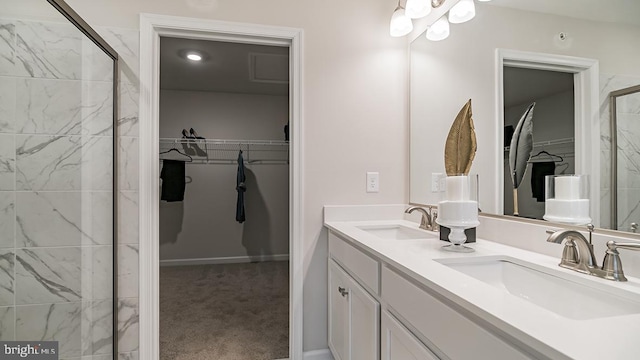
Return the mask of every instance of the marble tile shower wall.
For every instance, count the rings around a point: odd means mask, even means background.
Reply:
[[[632,222],[640,223],[640,137],[636,136],[640,133],[640,94],[637,94],[620,98],[617,103],[618,149],[618,190],[617,194],[618,200],[618,229],[628,231]],[[610,218],[611,210],[611,139],[609,93],[614,91],[640,84],[640,77],[601,74],[600,79],[600,104],[601,140],[601,225],[608,228],[611,224]]]
[[[110,191],[112,175],[112,78],[111,61],[69,24],[0,18],[0,339],[54,339],[60,341],[60,359],[110,359],[112,346],[112,295],[110,286],[112,257],[112,195]],[[102,29],[102,33],[123,57],[121,61],[119,131],[120,142],[119,185],[119,283],[118,316],[121,359],[137,359],[138,333],[137,139],[138,32]]]

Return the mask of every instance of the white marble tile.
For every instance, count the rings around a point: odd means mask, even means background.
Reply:
[[[602,188],[600,196],[600,228],[611,229],[611,189],[607,188]]]
[[[0,75],[13,75],[15,71],[15,48],[16,44],[15,33],[15,24],[13,21],[5,20],[0,20]]]
[[[120,137],[120,145],[118,163],[118,172],[119,190],[138,190],[139,156],[139,142],[138,138],[130,137]]]
[[[138,244],[130,244],[128,245],[118,245],[118,296],[121,298],[125,298],[138,297],[138,286],[139,272],[138,267],[139,257]]]
[[[81,247],[64,247],[62,248],[44,248],[20,249],[16,250],[16,278],[15,282],[16,304],[36,304],[66,301],[76,301],[81,299]]]
[[[617,111],[621,113],[640,114],[640,92],[636,92],[634,93],[618,97],[616,107],[617,105]],[[637,81],[636,85],[640,85],[640,77]]]
[[[0,133],[14,133],[15,125],[14,127],[15,119],[16,97],[16,84],[17,80],[14,78],[1,76],[0,79]]]
[[[16,75],[41,78],[80,79],[82,75],[82,33],[70,23],[61,23],[18,21],[16,25]]]
[[[0,250],[0,306],[14,305],[14,278],[15,258],[15,254],[13,250]]]
[[[125,353],[137,351],[139,347],[139,327],[138,298],[125,298],[123,299],[119,299],[118,304],[118,334],[119,338],[118,349],[119,353]]]
[[[59,346],[60,358],[77,357],[81,355],[81,343],[82,335],[81,331],[82,319],[82,302],[75,302],[71,303],[45,304],[38,305],[16,306],[16,337],[19,339],[36,339],[48,341],[59,341]]]
[[[18,247],[44,247],[112,244],[112,197],[110,192],[93,193],[89,192],[17,192],[16,197],[16,238]]]
[[[0,191],[5,190],[14,190],[15,188],[16,155],[15,148],[15,136],[10,134],[0,134]]]
[[[622,231],[630,231],[630,224],[633,222],[640,223],[640,189],[626,189],[618,189],[617,193],[618,201],[618,206],[617,210],[618,214],[617,218],[618,222],[618,229]]]
[[[15,340],[15,307],[0,307],[0,341],[11,341]]]
[[[17,133],[28,134],[69,135],[111,135],[113,124],[113,86],[112,82],[47,79],[27,79],[19,79],[16,86],[17,97],[15,115],[15,128]]]
[[[139,212],[138,203],[139,195],[137,191],[122,191],[119,193],[118,208],[118,243],[123,244],[138,244],[139,240]]]
[[[139,31],[135,29],[131,29],[107,27],[98,27],[96,30],[118,54],[121,60],[120,67],[128,68],[137,79],[139,75]]]
[[[0,249],[5,248],[13,248],[15,245],[15,234],[14,230],[15,222],[15,192],[0,192]]]
[[[96,300],[113,299],[113,294],[112,288],[113,280],[113,247],[109,245],[102,246],[82,247],[82,298],[85,300]]]
[[[89,301],[83,302],[82,327],[82,354],[86,356],[89,355],[99,356],[104,354],[108,355],[112,353],[113,347],[112,334],[113,336],[113,304],[112,300],[103,300],[99,301]]]
[[[112,190],[112,137],[49,136],[43,135],[16,135],[16,186],[18,190]]]
[[[139,136],[139,79],[133,76],[133,74],[124,72],[121,68],[119,87],[119,107],[118,130],[118,136]]]
[[[81,41],[82,61],[82,79],[87,80],[104,81],[113,82],[114,60],[87,37],[83,36]]]

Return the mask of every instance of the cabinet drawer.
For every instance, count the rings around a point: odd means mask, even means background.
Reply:
[[[379,294],[379,262],[349,244],[344,240],[337,236],[333,232],[329,232],[329,250],[330,256],[336,260],[345,268],[349,270],[360,282],[371,290],[376,294]]]
[[[439,360],[438,357],[419,341],[403,326],[395,319],[385,311],[383,311],[381,325],[381,360]]]
[[[395,272],[385,267],[382,271],[382,296],[393,309],[416,329],[431,343],[438,347],[440,351],[452,359],[481,359],[506,360],[529,359],[529,357],[479,325],[465,317]]]

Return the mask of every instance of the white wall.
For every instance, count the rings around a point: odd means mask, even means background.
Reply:
[[[444,41],[431,42],[421,35],[411,45],[411,154],[415,154],[411,160],[411,201],[423,203],[434,203],[438,201],[437,194],[429,192],[430,173],[444,171],[442,151],[449,128],[457,113],[468,99],[472,99],[473,115],[477,136],[478,151],[471,171],[480,174],[480,201],[482,210],[495,214],[497,210],[495,187],[502,161],[496,154],[497,130],[496,123],[497,119],[495,91],[496,85],[495,61],[497,48],[575,56],[599,59],[601,73],[639,75],[640,71],[636,61],[640,56],[640,28],[632,26],[593,22],[577,19],[523,11],[476,3],[477,15],[471,22],[451,26],[451,36]],[[556,39],[559,32],[568,33],[568,39],[562,43]]]
[[[201,259],[248,256],[252,259],[258,259],[262,255],[289,254],[288,218],[289,214],[289,173],[287,164],[248,164],[245,169],[247,189],[245,196],[246,221],[242,224],[235,221],[236,207],[236,164],[192,164],[186,163],[186,174],[188,178],[183,202],[160,202],[160,260]],[[288,119],[289,102],[287,96],[276,96],[187,91],[162,90],[160,94],[160,138],[180,138],[181,130],[193,127],[199,136],[216,139],[284,140],[283,128]]]
[[[197,1],[147,0],[130,1],[120,0],[67,0],[69,4],[92,25],[138,29],[139,12],[152,13],[281,26],[304,28],[303,91],[304,136],[301,140],[304,147],[304,239],[297,239],[304,250],[304,350],[326,349],[327,319],[326,280],[327,233],[322,224],[322,206],[326,204],[377,204],[406,202],[407,196],[407,145],[408,138],[406,105],[407,93],[407,44],[405,38],[391,38],[388,34],[389,20],[396,1],[310,1],[276,0],[272,1],[242,0]],[[380,171],[380,193],[365,193],[365,171]]]

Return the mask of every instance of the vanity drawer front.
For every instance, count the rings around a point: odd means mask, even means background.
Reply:
[[[382,271],[382,297],[399,315],[405,319],[444,354],[451,359],[479,359],[506,360],[529,359],[529,357],[512,346],[454,310],[428,293],[388,268],[384,267]]]
[[[374,292],[375,294],[379,294],[379,262],[349,244],[341,238],[330,232],[329,235],[329,250],[330,256],[336,260],[345,268],[355,276],[357,280]]]

